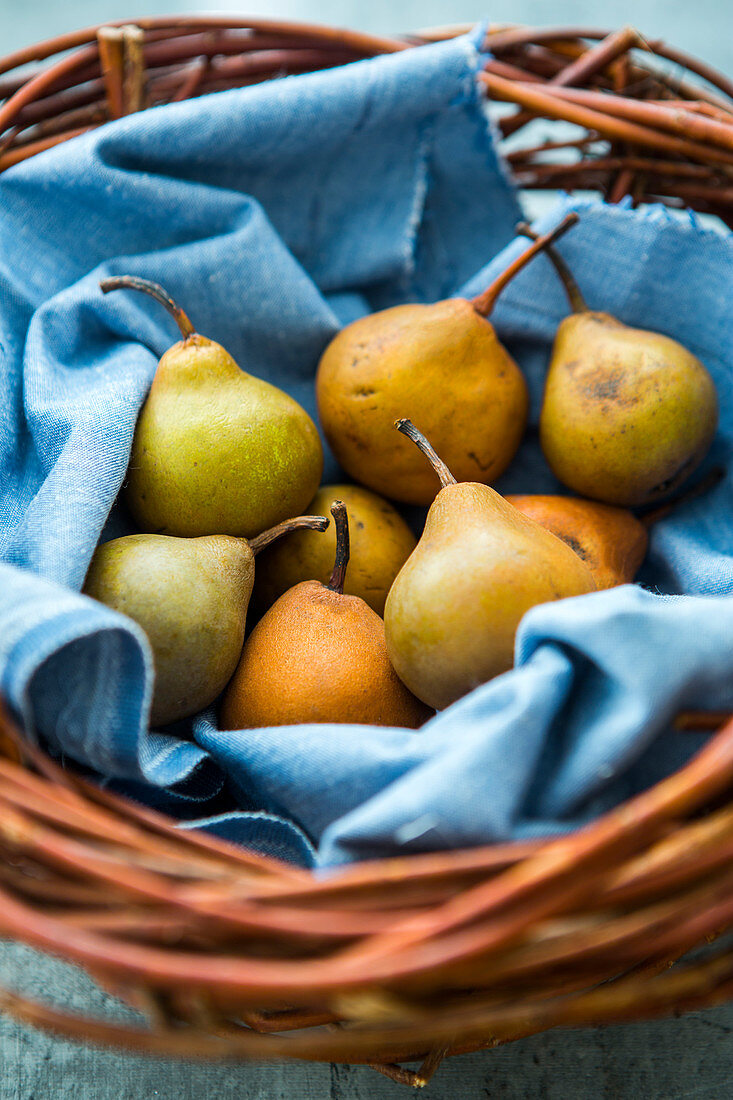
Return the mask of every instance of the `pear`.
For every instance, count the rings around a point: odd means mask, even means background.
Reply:
[[[132,534],[115,539],[96,548],[84,584],[84,593],[135,620],[147,636],[152,648],[155,678],[150,724],[162,725],[199,712],[219,695],[237,666],[244,640],[246,614],[254,579],[254,556],[265,546],[283,534],[304,527],[324,531],[330,521],[324,516],[305,516],[289,520],[249,541],[225,535],[184,538],[154,534]]]
[[[593,575],[597,589],[601,590],[632,582],[645,556],[648,544],[647,526],[627,509],[574,497],[539,495],[508,495],[505,499],[521,512],[557,536],[579,555]]]
[[[351,723],[418,728],[432,713],[410,693],[396,675],[387,656],[383,621],[361,598],[344,593],[344,579],[349,557],[349,533],[346,506],[339,500],[330,508],[338,531],[334,569],[327,585],[311,580],[296,585],[277,600],[249,635],[236,671],[224,695],[220,712],[220,728],[230,730],[309,723]]]
[[[683,345],[662,334],[628,326],[608,313],[590,310],[563,259],[550,247],[547,252],[564,284],[573,312],[558,328],[547,375],[539,425],[541,446],[552,471],[566,486],[583,496],[626,507],[652,502],[681,485],[706,456],[715,434],[718,420],[718,400],[714,383],[706,367]]]
[[[406,419],[396,425],[426,455],[442,486],[430,508],[421,540],[392,585],[385,606],[385,626],[388,654],[400,678],[417,697],[436,709],[445,708],[479,685],[512,668],[515,633],[523,614],[537,604],[591,592],[596,588],[592,574],[580,557],[564,542],[512,506],[490,487],[480,483],[458,483],[423,435]]]
[[[350,521],[350,560],[344,590],[348,594],[361,597],[379,616],[383,615],[387,593],[398,572],[416,545],[416,540],[409,527],[391,504],[371,491],[355,485],[339,484],[322,486],[308,506],[307,512],[320,514],[327,511],[332,501],[339,498],[346,505]],[[258,559],[255,583],[251,605],[255,613],[262,614],[287,590],[302,581],[313,579],[326,583],[331,575],[336,543],[336,533],[333,526],[324,536],[304,529],[269,547]]]
[[[400,435],[389,442],[395,418],[406,413],[419,421],[460,480],[491,482],[508,466],[519,445],[527,421],[528,399],[525,379],[487,319],[499,294],[517,272],[550,241],[556,239],[578,220],[572,213],[556,228],[520,255],[485,292],[470,301],[456,297],[433,304],[404,304],[362,318],[345,327],[328,345],[319,364],[315,383],[320,423],[337,460],[351,477],[384,496],[407,503],[428,505],[434,497],[434,479],[417,454]]]
[[[710,491],[725,477],[724,467],[714,467],[705,476],[661,504],[645,508],[637,515],[626,509],[576,497],[552,495],[508,495],[504,498],[520,511],[564,541],[584,560],[594,578],[598,590],[632,582],[642,563],[648,547],[650,529],[678,509]]]
[[[248,538],[305,509],[320,483],[324,456],[317,429],[305,410],[284,391],[241,370],[229,353],[219,344],[195,332],[187,316],[158,285],[142,279],[126,276],[106,279],[100,285],[103,292],[127,288],[144,291],[165,306],[175,318],[183,338],[163,355],[137,422],[130,457],[126,488],[127,501],[139,527],[146,531],[183,536],[222,534]]]

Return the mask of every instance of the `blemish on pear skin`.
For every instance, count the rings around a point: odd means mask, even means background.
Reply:
[[[582,380],[581,391],[588,399],[595,401],[610,401],[620,407],[630,407],[639,404],[639,394],[628,390],[625,386],[626,377],[622,370],[610,371],[603,368],[598,369],[584,375]]]
[[[697,455],[693,455],[686,461],[667,479],[653,488],[651,492],[656,495],[660,495],[669,491],[687,476],[687,472],[696,465]]]
[[[586,548],[575,537],[563,533],[558,535],[576,554],[584,560],[587,560],[587,555]]]
[[[467,453],[467,456],[473,460],[478,465],[481,470],[485,472],[491,469],[494,463],[492,458],[486,463],[482,462],[475,452],[472,451]]]
[[[368,453],[369,447],[366,443],[355,434],[351,432],[344,432],[345,438],[352,442],[357,449]]]

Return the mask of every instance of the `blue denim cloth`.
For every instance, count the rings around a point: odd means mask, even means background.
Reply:
[[[13,168],[0,177],[0,690],[31,735],[132,795],[178,814],[188,827],[205,827],[274,855],[322,866],[368,857],[568,830],[680,765],[700,740],[668,729],[679,706],[733,707],[733,485],[730,478],[655,527],[642,587],[632,586],[536,608],[526,616],[518,635],[515,670],[482,687],[416,732],[357,726],[306,726],[235,733],[218,731],[213,710],[161,731],[148,730],[152,662],[146,639],[134,623],[78,594],[96,543],[133,529],[117,494],[124,477],[134,425],[159,357],[176,337],[169,318],[154,304],[132,294],[101,295],[98,280],[109,273],[131,273],[160,281],[187,310],[199,330],[224,344],[244,368],[284,387],[314,414],[313,376],[319,356],[341,323],[397,302],[479,291],[524,245],[513,236],[520,208],[494,144],[474,77],[481,60],[472,37],[150,111],[106,126]],[[702,358],[715,377],[721,399],[721,428],[709,460],[730,470],[733,441],[733,240],[656,209],[643,213],[576,201],[583,220],[561,243],[592,306],[680,339]],[[555,276],[541,257],[512,282],[495,312],[496,327],[527,373],[536,419],[551,338],[567,308]],[[500,489],[545,492],[556,487],[531,432]],[[565,200],[539,229],[555,223],[570,204]],[[329,454],[323,480],[340,474]]]

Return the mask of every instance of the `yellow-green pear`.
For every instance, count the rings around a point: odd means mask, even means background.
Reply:
[[[330,521],[320,516],[306,516],[287,521],[249,541],[225,535],[184,538],[154,534],[136,534],[120,537],[98,547],[92,558],[83,588],[86,594],[136,621],[144,631],[151,645],[154,667],[154,688],[151,715],[152,725],[161,725],[195,714],[213,701],[224,688],[238,664],[244,640],[246,614],[254,580],[254,558],[259,550],[281,535],[304,526],[324,531]]]
[[[654,501],[681,485],[703,460],[713,440],[718,423],[718,400],[715,385],[706,367],[680,343],[663,334],[628,326],[608,313],[590,310],[564,259],[550,246],[547,251],[563,282],[573,313],[561,322],[556,335],[547,376],[539,424],[541,446],[552,471],[566,486],[583,496],[615,505],[636,506]]]
[[[681,485],[706,456],[716,431],[718,415],[717,395],[711,376],[700,361],[675,340],[657,333],[631,328],[607,314],[589,311],[568,316],[558,328],[547,378],[540,420],[540,440],[545,457],[556,476],[574,492],[608,503],[626,506],[649,503]]]
[[[535,605],[596,590],[592,574],[579,556],[564,542],[512,506],[490,487],[479,483],[458,483],[421,433],[408,421],[398,421],[399,430],[415,443],[428,458],[442,486],[430,508],[421,540],[392,585],[385,607],[385,627],[388,653],[398,675],[417,698],[436,709],[443,709],[478,686],[512,667],[516,629],[525,612]]]
[[[127,288],[144,291],[165,306],[175,318],[183,337],[162,356],[136,425],[126,483],[126,498],[136,521],[143,530],[181,536],[223,534],[248,538],[305,509],[320,483],[324,456],[317,429],[305,410],[283,390],[244,372],[222,346],[195,332],[188,317],[157,284],[130,276],[109,278],[100,284],[103,292]]]
[[[307,512],[319,514],[326,514],[334,500],[341,500],[347,508],[350,521],[350,560],[345,582],[344,593],[362,598],[378,615],[383,616],[386,596],[398,572],[416,545],[416,540],[410,529],[395,508],[380,496],[360,486],[344,484],[322,486],[308,506]],[[299,531],[269,547],[258,558],[252,606],[255,613],[262,614],[286,591],[302,581],[313,580],[326,583],[331,575],[336,544],[336,531],[333,524],[324,535],[306,530]]]
[[[316,391],[320,422],[337,460],[353,479],[390,498],[414,504],[429,504],[435,494],[432,474],[406,440],[390,431],[396,417],[408,415],[419,422],[459,479],[488,483],[500,475],[514,456],[526,425],[528,406],[527,385],[517,365],[500,342],[488,318],[498,296],[515,274],[552,240],[556,239],[578,220],[572,213],[552,232],[531,245],[484,292],[471,301],[457,297],[429,305],[413,304],[401,305],[364,317],[345,327],[326,348],[317,370]]]

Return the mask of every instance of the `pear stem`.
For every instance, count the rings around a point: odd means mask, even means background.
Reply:
[[[648,528],[665,518],[680,506],[700,497],[712,489],[724,479],[726,473],[722,467],[715,467],[696,483],[663,504],[645,509],[637,517],[644,526]]]
[[[414,425],[408,418],[396,420],[394,425],[399,431],[413,441],[429,461],[440,480],[443,488],[451,484],[457,484],[457,480],[443,461],[437,454],[426,438]]]
[[[554,266],[566,292],[573,313],[589,312],[589,308],[572,273],[565,260],[554,247],[548,245],[545,250],[548,257]],[[516,232],[529,238],[534,241],[539,240],[539,235],[525,222],[520,222],[516,227]]]
[[[345,504],[339,500],[332,502],[331,511],[336,527],[336,551],[334,568],[326,587],[330,590],[339,594],[343,594],[346,571],[350,556],[350,541],[347,509]]]
[[[728,711],[684,711],[679,714],[674,723],[674,728],[681,731],[700,732],[715,731],[730,720],[733,715]]]
[[[301,516],[289,519],[262,533],[251,539],[247,540],[252,552],[255,556],[263,549],[282,536],[298,529],[309,529],[323,532],[328,528],[330,521],[326,516]]]
[[[537,238],[529,248],[512,262],[502,274],[498,276],[486,290],[470,301],[475,311],[485,318],[489,316],[499,295],[520,270],[538,253],[558,239],[574,225],[578,222],[579,218],[575,212],[570,212],[565,217],[553,230]]]
[[[193,325],[185,312],[174,301],[160,285],[148,280],[133,276],[118,276],[108,278],[100,282],[100,288],[104,294],[119,289],[131,289],[141,291],[149,295],[165,307],[175,320],[185,340],[196,334]]]

